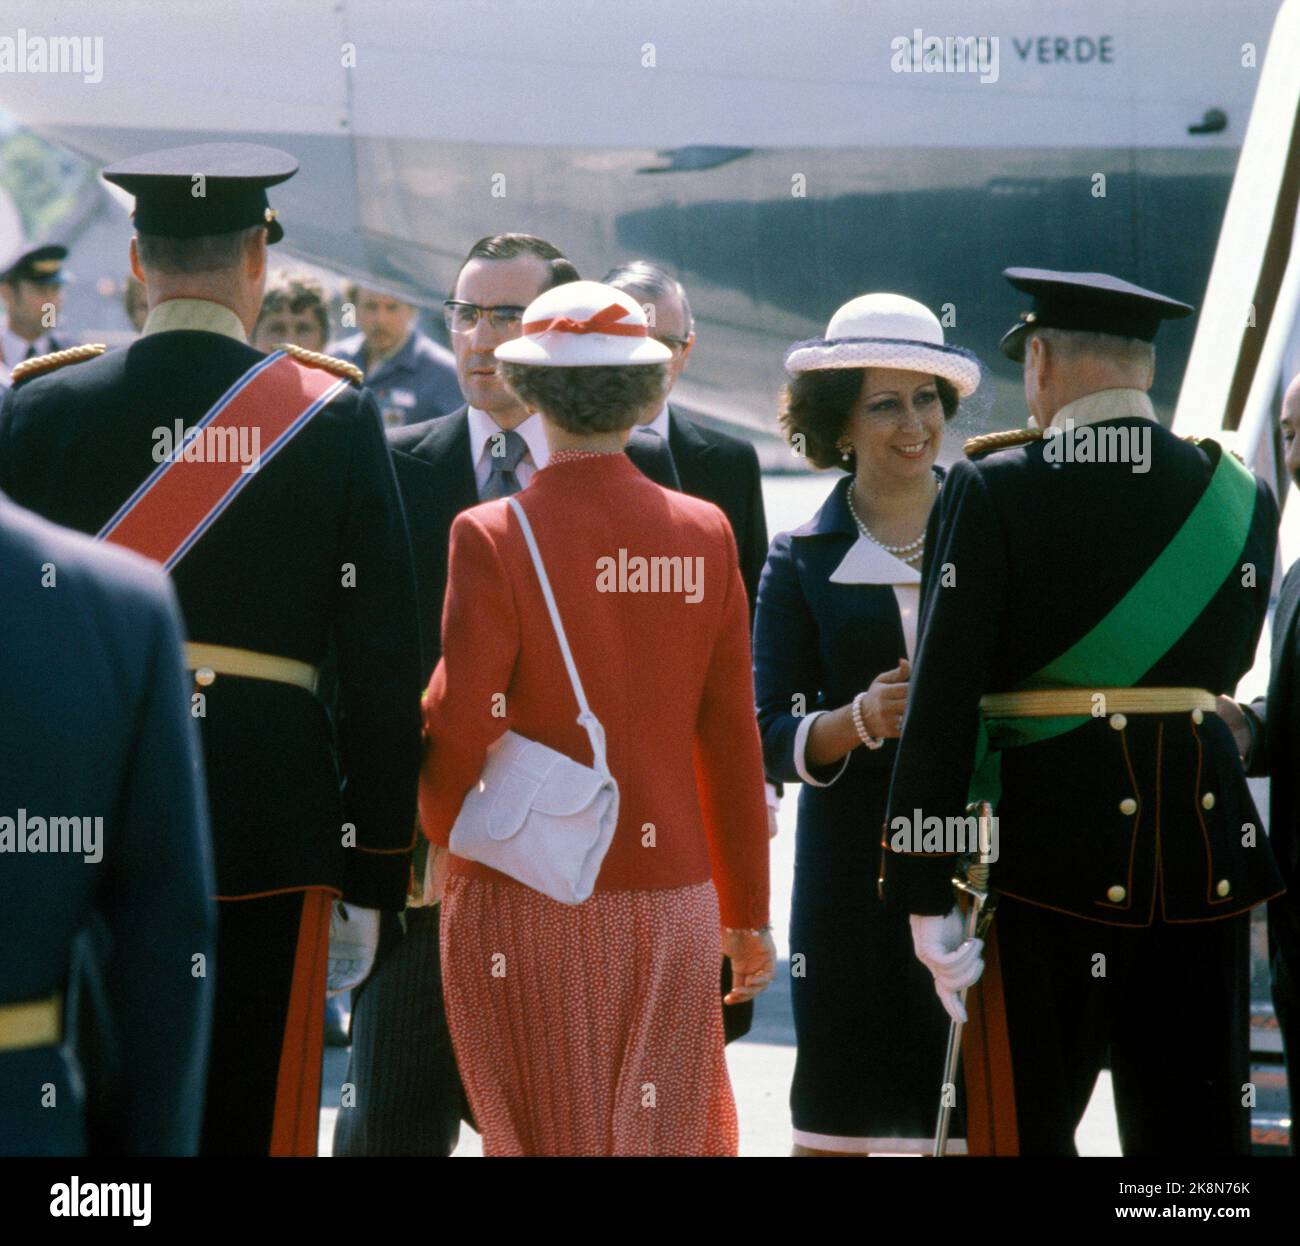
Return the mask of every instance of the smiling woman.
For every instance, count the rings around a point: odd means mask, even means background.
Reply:
[[[919,1151],[927,1146],[935,1069],[942,1067],[943,1015],[926,973],[912,957],[908,925],[875,899],[881,847],[869,828],[882,825],[890,773],[908,693],[926,525],[942,479],[935,465],[947,421],[980,382],[981,364],[968,352],[945,344],[940,323],[923,305],[899,295],[871,293],[839,309],[822,339],[796,343],[786,355],[791,378],[780,419],[791,445],[818,467],[844,466],[847,471],[813,519],[773,541],[759,591],[753,648],[758,709],[767,773],[776,780],[802,781],[789,949],[806,967],[791,982],[798,1052],[791,1098],[796,1155]],[[845,992],[845,981],[866,986]]]

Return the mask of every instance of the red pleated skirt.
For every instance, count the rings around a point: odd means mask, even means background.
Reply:
[[[720,921],[716,894],[711,883],[664,890],[598,893],[579,906],[562,905],[524,886],[451,876],[443,903],[441,946],[446,1009],[456,1057],[487,1155],[736,1155],[738,1122],[726,1066],[717,971]]]

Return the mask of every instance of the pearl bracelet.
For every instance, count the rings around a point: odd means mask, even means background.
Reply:
[[[867,692],[859,692],[852,702],[852,720],[856,731],[865,747],[869,749],[878,749],[882,747],[885,739],[870,734],[867,729],[861,707],[861,703]]]
[[[759,928],[753,929],[722,927],[724,933],[731,934],[746,934],[752,936],[760,936],[771,933],[772,929],[771,924],[768,923]]]

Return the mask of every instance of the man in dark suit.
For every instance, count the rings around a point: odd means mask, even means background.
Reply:
[[[1074,1154],[1074,1134],[1108,1050],[1122,1144],[1126,1154],[1240,1155],[1249,1149],[1247,943],[1250,910],[1283,888],[1214,694],[1229,692],[1252,664],[1266,609],[1276,543],[1277,509],[1269,490],[1215,443],[1189,444],[1158,424],[1146,393],[1155,371],[1151,343],[1162,319],[1190,314],[1191,307],[1108,276],[1013,269],[1006,276],[1035,302],[1003,340],[1004,354],[1024,364],[1026,398],[1037,428],[975,439],[947,476],[927,536],[919,644],[889,801],[883,885],[886,902],[911,915],[915,946],[951,1016],[961,1016],[960,991],[979,976],[981,944],[966,938],[951,883],[958,855],[973,848],[967,799],[998,799],[994,840],[985,854],[999,902],[988,966],[1000,968],[1020,1153]],[[977,998],[991,1005],[990,971]]]
[[[736,540],[741,572],[747,594],[752,628],[758,589],[769,546],[758,458],[752,443],[699,425],[671,405],[671,391],[684,370],[696,340],[694,320],[685,288],[665,271],[648,261],[636,260],[613,268],[602,281],[630,294],[646,309],[651,335],[673,353],[669,368],[669,392],[662,407],[642,424],[637,433],[667,446],[676,477],[673,486],[717,505],[727,517]],[[750,1002],[723,1007],[727,1042],[745,1035],[751,1028],[754,1004]],[[769,834],[776,835],[779,786],[767,783]],[[724,957],[721,973],[723,995],[730,989],[730,964]]]
[[[1272,992],[1280,1028],[1293,1108],[1300,1099],[1300,769],[1296,766],[1300,751],[1300,561],[1290,566],[1282,582],[1272,630],[1271,665],[1267,696],[1242,706],[1229,697],[1219,697],[1219,712],[1231,726],[1241,754],[1252,775],[1269,777],[1269,840],[1288,889],[1286,894],[1270,902],[1268,915]],[[1300,378],[1297,374],[1285,393],[1280,417],[1285,465],[1289,476],[1300,486]],[[1300,1145],[1292,1133],[1292,1153],[1300,1156]]]
[[[462,510],[525,486],[549,455],[539,416],[529,414],[499,380],[492,352],[497,344],[520,333],[523,308],[541,291],[577,278],[577,271],[555,246],[527,234],[504,234],[475,242],[462,266],[445,309],[460,384],[468,403],[446,416],[391,430],[389,439],[411,535],[421,636],[420,688],[426,686],[440,655],[440,629],[451,524]],[[353,994],[352,1040],[347,1080],[356,1087],[356,1104],[341,1108],[335,1124],[335,1155],[449,1155],[456,1145],[461,1119],[469,1119],[443,1010],[438,939],[439,908],[431,899],[435,878],[424,878],[428,845],[421,835],[417,845],[414,894],[400,922],[394,914],[383,916],[375,969]]]
[[[421,684],[427,684],[441,654],[440,631],[451,525],[461,510],[523,488],[550,457],[539,416],[528,412],[498,378],[494,347],[521,333],[523,309],[542,291],[578,278],[577,270],[551,243],[527,234],[503,234],[479,239],[466,257],[444,309],[466,405],[446,416],[388,433],[411,534],[421,626]],[[353,1044],[347,1080],[356,1087],[356,1103],[339,1111],[334,1142],[335,1155],[449,1155],[457,1143],[460,1119],[470,1120],[447,1030],[441,988],[435,870],[425,871],[427,845],[422,836],[417,846],[415,892],[402,920],[385,915],[375,969],[353,997]],[[629,445],[628,454],[649,477],[669,487],[673,470],[665,448],[649,442]]]
[[[407,533],[378,410],[371,395],[346,383],[351,368],[321,356],[263,355],[246,343],[261,308],[268,246],[283,235],[264,190],[297,171],[292,156],[247,144],[209,144],[134,158],[104,173],[136,196],[132,267],[146,287],[151,310],[141,338],[125,349],[67,367],[64,356],[28,363],[0,413],[0,487],[47,518],[150,552],[171,569],[188,634],[186,665],[195,672],[190,713],[199,720],[208,779],[220,907],[219,974],[202,1150],[209,1153],[315,1154],[330,902],[341,895],[378,928],[377,910],[401,910],[406,889],[420,751],[418,630]],[[337,734],[316,692],[320,667],[331,654],[337,673]]]
[[[211,851],[196,733],[186,710],[179,613],[166,577],[138,556],[102,547],[23,511],[0,494],[0,597],[5,603],[6,639],[0,655],[0,1155],[193,1155],[198,1141],[213,989],[215,918]],[[105,967],[93,962],[90,929],[101,922],[113,954]],[[103,1011],[90,1034],[91,983],[101,986]]]

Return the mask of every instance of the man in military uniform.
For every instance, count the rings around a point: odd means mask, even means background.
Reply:
[[[342,359],[359,368],[379,404],[386,427],[410,426],[455,411],[463,402],[452,353],[419,330],[417,307],[383,290],[352,285],[345,293],[345,299],[354,305],[360,332],[338,343],[333,350]]]
[[[186,709],[179,612],[165,576],[143,559],[103,547],[25,512],[0,495],[0,598],[4,603],[6,636],[0,660],[0,1155],[189,1155],[198,1145],[212,997],[213,871],[197,736]],[[91,932],[100,924],[113,953],[106,967],[97,961]]]
[[[150,554],[171,571],[187,629],[186,664],[195,674],[190,710],[200,723],[215,843],[219,927],[217,993],[203,1147],[208,1153],[315,1154],[330,900],[340,895],[357,906],[360,925],[404,902],[419,759],[419,644],[410,553],[400,501],[375,400],[347,380],[348,366],[295,349],[266,357],[246,343],[261,306],[268,246],[283,235],[264,191],[297,171],[284,152],[243,144],[208,144],[130,159],[104,175],[136,196],[132,267],[147,289],[150,311],[142,337],[127,348],[67,367],[65,354],[23,366],[0,414],[0,488],[48,518]],[[337,740],[315,691],[319,667],[331,653],[337,672]]]
[[[55,243],[24,250],[15,256],[0,275],[0,298],[6,311],[6,324],[0,331],[0,370],[4,378],[0,385],[8,384],[9,370],[25,360],[62,349],[62,344],[52,331],[62,300],[62,264],[68,253],[67,248]]]
[[[961,827],[969,797],[997,801],[990,884],[1000,898],[980,1001],[989,1002],[1000,969],[1020,1152],[1074,1154],[1074,1134],[1108,1050],[1124,1153],[1221,1155],[1248,1150],[1247,934],[1250,909],[1281,891],[1281,880],[1247,789],[1231,733],[1215,710],[1215,694],[1229,692],[1251,664],[1266,613],[1278,509],[1267,489],[1215,443],[1189,444],[1159,426],[1146,393],[1153,376],[1153,339],[1161,320],[1190,314],[1190,307],[1109,276],[1014,268],[1005,275],[1035,303],[1001,342],[1005,355],[1023,364],[1026,397],[1036,428],[975,439],[947,477],[927,538],[919,649],[890,797],[882,886],[887,903],[912,913],[914,942],[952,1016],[963,1015],[959,992],[979,975],[981,943],[967,942],[954,908],[954,851],[969,845],[935,829]]]

